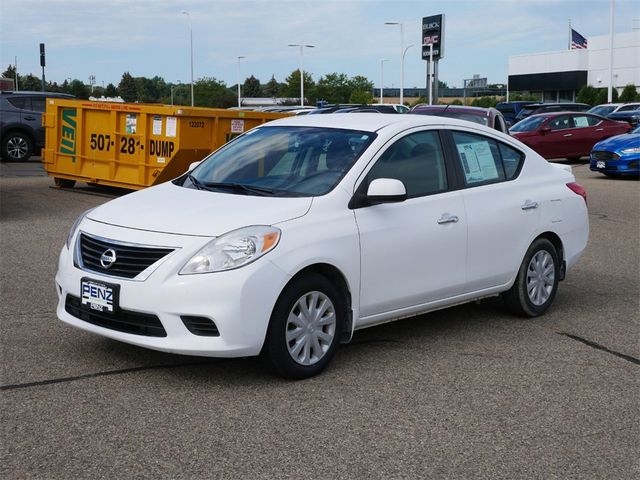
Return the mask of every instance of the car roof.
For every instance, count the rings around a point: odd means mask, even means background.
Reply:
[[[57,96],[64,97],[75,98],[73,95],[59,92],[25,91],[1,91],[2,95],[21,96],[39,96],[50,97]]]
[[[333,113],[328,115],[309,115],[289,117],[272,121],[265,125],[266,127],[273,126],[297,126],[320,127],[375,132],[389,126],[400,126],[406,128],[435,125],[442,125],[468,127],[470,122],[454,118],[428,115],[404,115],[380,113],[369,113],[365,115],[355,115],[347,113]]]
[[[483,115],[488,115],[492,111],[496,109],[492,108],[487,108],[471,106],[447,105],[419,105],[410,113],[416,113],[420,111],[455,111],[463,113],[473,113]]]
[[[539,103],[531,103],[526,105],[526,107],[534,107],[539,108],[543,107],[564,106],[589,106],[588,104],[571,102],[547,103],[543,103],[537,102]]]
[[[581,115],[586,115],[600,118],[606,120],[607,118],[597,114],[584,112],[585,111],[578,111],[567,110],[563,111],[544,112],[532,115],[526,118],[539,117],[553,117],[570,114]]]

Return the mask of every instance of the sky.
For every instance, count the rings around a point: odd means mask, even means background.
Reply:
[[[46,79],[61,83],[67,78],[78,78],[87,83],[90,75],[95,75],[97,85],[118,84],[123,72],[128,71],[134,76],[160,76],[169,82],[190,83],[189,20],[181,11],[188,11],[192,20],[194,78],[213,77],[232,87],[238,80],[238,56],[244,56],[240,63],[241,81],[252,74],[264,84],[273,76],[281,82],[300,65],[300,51],[287,44],[313,44],[316,48],[304,50],[304,70],[311,73],[314,80],[333,72],[365,76],[377,86],[380,82],[380,60],[384,58],[384,87],[400,87],[400,27],[383,24],[388,21],[403,22],[405,47],[410,45],[405,58],[405,88],[425,86],[426,64],[420,57],[421,17],[445,13],[444,57],[439,63],[440,79],[452,86],[462,86],[463,79],[479,74],[491,83],[506,83],[508,56],[567,49],[569,18],[574,29],[586,37],[608,34],[610,0],[419,0],[33,0],[0,0],[0,66],[3,72],[17,57],[18,73],[40,75],[39,43],[46,43]],[[623,32],[640,27],[640,3],[636,0],[615,0],[615,32]]]

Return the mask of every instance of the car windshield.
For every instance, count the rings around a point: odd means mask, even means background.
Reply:
[[[598,114],[596,115],[606,116],[611,113],[616,109],[616,106],[608,105],[604,105],[602,106],[598,106],[594,107],[587,111],[587,113]]]
[[[182,179],[182,185],[188,188],[217,191],[238,194],[282,197],[289,196],[316,196],[325,194],[334,188],[377,135],[371,132],[314,127],[301,127],[284,126],[280,127],[259,127],[244,134],[212,154]]]
[[[536,130],[545,120],[547,118],[543,116],[531,116],[533,117],[528,117],[520,121],[510,128],[510,132],[527,132]]]
[[[640,126],[636,127],[633,131],[629,132],[635,134],[640,134]]]
[[[514,112],[514,106],[509,104],[497,104],[495,108],[504,114],[513,114]]]

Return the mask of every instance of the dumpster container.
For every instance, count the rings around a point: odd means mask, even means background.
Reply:
[[[101,102],[48,98],[43,123],[45,130],[45,146],[42,157],[45,170],[60,187],[72,187],[76,181],[134,189],[139,189],[164,182],[178,176],[187,170],[190,163],[201,160],[208,154],[239,134],[265,122],[290,115],[283,113],[253,112],[179,106]]]

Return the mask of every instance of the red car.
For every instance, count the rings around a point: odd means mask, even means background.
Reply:
[[[514,125],[510,130],[511,135],[524,143],[545,158],[565,158],[573,160],[589,155],[594,145],[601,140],[613,136],[626,133],[632,128],[627,122],[614,121],[597,115],[578,112],[555,112],[532,115]]]

